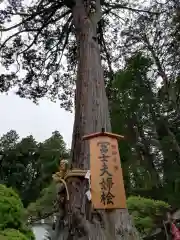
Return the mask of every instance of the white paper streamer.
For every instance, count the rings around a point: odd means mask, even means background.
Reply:
[[[86,193],[86,195],[89,201],[91,201],[91,193],[89,189]]]
[[[86,193],[86,195],[89,201],[91,201],[91,190],[90,192],[91,186],[90,179],[91,173],[90,175],[90,170],[88,170],[85,176],[86,179],[88,179],[89,185],[89,189]]]

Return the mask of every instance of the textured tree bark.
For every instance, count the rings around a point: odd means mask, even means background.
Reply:
[[[90,161],[89,156],[89,146],[87,141],[82,141],[82,136],[99,131],[103,128],[107,131],[111,131],[111,127],[108,106],[108,101],[106,96],[103,72],[101,65],[100,52],[96,37],[97,18],[91,18],[87,16],[84,6],[80,0],[76,0],[76,4],[73,9],[73,15],[74,23],[78,45],[78,69],[76,85],[75,119],[74,125],[72,147],[72,167],[74,168],[89,169],[89,165]],[[109,212],[101,211],[94,211],[89,203],[85,194],[87,190],[87,184],[86,180],[76,179],[76,181],[69,179],[68,186],[70,194],[70,200],[66,207],[65,226],[59,230],[55,239],[61,240],[64,239],[80,239],[101,240],[138,239],[139,238],[135,229],[132,225],[131,219],[127,210],[118,210]]]

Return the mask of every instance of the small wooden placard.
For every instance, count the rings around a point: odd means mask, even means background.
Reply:
[[[123,136],[118,135],[105,132],[99,133],[89,135],[84,137],[83,139],[86,140],[88,139],[90,142],[90,160],[91,182],[91,187],[92,203],[95,209],[122,209],[126,208],[126,199],[122,171],[118,146],[117,138],[123,138]]]

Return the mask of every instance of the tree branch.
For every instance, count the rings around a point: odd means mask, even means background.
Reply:
[[[1,46],[0,44],[0,51],[6,44],[6,43],[14,37],[19,35],[20,34],[24,32],[28,32],[26,31],[31,32],[35,32],[39,30],[40,29],[29,29],[27,30],[23,30],[19,31],[12,35],[7,38],[2,44]]]
[[[39,9],[37,8],[36,12],[35,12],[30,15],[27,15],[30,17],[28,17],[25,19],[24,19],[20,22],[8,28],[0,28],[0,32],[6,32],[14,29],[21,26],[21,25],[26,23],[34,19],[34,17],[35,17],[47,11],[48,14],[51,10],[52,9],[56,9],[56,10],[60,7],[62,7],[61,5],[59,6],[57,3],[55,6],[55,4],[50,7],[52,8],[47,9],[39,8]]]
[[[36,42],[38,38],[38,37],[41,33],[45,27],[46,27],[51,23],[55,22],[61,19],[70,13],[70,11],[68,11],[61,15],[58,19],[54,20],[51,20],[51,17],[55,14],[56,10],[53,12],[52,12],[48,18],[48,21],[45,22],[39,30],[38,32],[31,43],[26,49],[19,53],[19,55],[25,52],[31,48]]]
[[[61,35],[59,37],[59,41],[46,53],[46,57],[44,61],[43,62],[44,65],[45,63],[55,52],[59,52],[58,47],[62,42],[65,37],[65,39],[62,47],[62,51],[60,48],[61,53],[60,60],[59,59],[59,64],[60,64],[65,48],[68,42],[69,37],[70,33],[70,30],[72,26],[72,21],[71,23],[72,17],[73,16],[70,16],[63,28],[61,32]],[[52,52],[52,51],[55,47],[56,48],[55,51]]]
[[[55,14],[56,10],[54,11],[50,14],[50,15],[48,19],[48,21],[47,21],[43,24],[41,28],[37,29],[27,29],[19,31],[9,37],[4,41],[2,45],[0,45],[0,49],[1,49],[5,46],[8,41],[14,37],[19,35],[20,33],[27,32],[37,32],[37,33],[33,40],[27,47],[27,48],[19,53],[17,54],[19,55],[25,52],[31,48],[36,42],[43,29],[49,25],[49,24],[57,21],[61,19],[70,13],[70,11],[68,11],[62,14],[61,16],[54,20],[51,20],[51,17]]]
[[[69,18],[67,24],[68,22],[67,27],[68,29],[67,30],[65,39],[62,49],[61,56],[59,61],[59,65],[61,61],[64,53],[64,51],[68,43],[70,32],[71,27],[72,29],[72,24],[71,23],[72,17]]]
[[[114,4],[104,3],[104,7],[105,6],[108,8],[105,12],[104,10],[104,14],[108,14],[111,10],[116,9],[122,9],[129,10],[133,12],[139,12],[143,13],[154,14],[158,15],[162,13],[163,12],[152,12],[148,10],[140,9],[136,9],[126,6],[128,5],[118,4]]]
[[[122,20],[125,24],[126,20],[119,16],[115,13],[113,12],[108,13],[112,15],[113,15],[117,18],[121,20]]]
[[[0,28],[0,32],[6,32],[14,29],[29,21],[30,21],[36,16],[40,13],[39,12],[35,14],[33,14],[28,18],[27,18],[24,20],[23,20],[20,22],[8,28]]]

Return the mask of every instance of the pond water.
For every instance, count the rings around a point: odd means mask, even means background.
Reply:
[[[35,235],[36,239],[37,240],[44,240],[44,236],[46,235],[47,230],[45,225],[35,225],[37,226],[33,226],[32,229]]]

